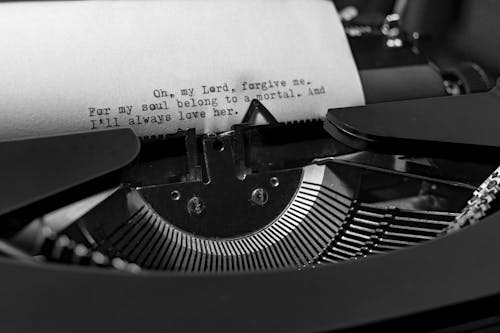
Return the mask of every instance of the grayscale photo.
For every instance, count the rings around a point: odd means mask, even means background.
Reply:
[[[0,333],[52,332],[94,333],[203,332],[229,333],[252,332],[382,332],[487,333],[500,331],[500,209],[500,79],[500,0],[82,0],[0,1],[0,299]]]

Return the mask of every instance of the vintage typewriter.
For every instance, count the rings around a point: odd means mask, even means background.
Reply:
[[[335,0],[357,64],[367,102],[367,106],[329,110],[326,119],[279,124],[265,104],[253,100],[242,124],[235,125],[230,131],[212,135],[196,135],[194,129],[154,138],[139,138],[129,129],[0,142],[2,183],[0,260],[2,307],[2,327],[15,327],[22,331],[114,331],[129,332],[161,330],[237,332],[246,331],[325,331],[346,329],[416,331],[442,329],[447,332],[478,331],[500,327],[500,271],[498,264],[500,221],[496,194],[500,189],[500,131],[500,87],[495,84],[500,68],[497,58],[500,4],[492,0],[434,1],[366,1]],[[264,117],[268,124],[255,126],[256,116]]]

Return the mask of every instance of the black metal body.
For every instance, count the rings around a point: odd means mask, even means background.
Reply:
[[[500,231],[500,215],[496,214],[480,224],[460,233],[393,254],[373,257],[363,260],[309,270],[258,274],[188,276],[157,272],[140,276],[94,269],[55,265],[29,266],[5,259],[0,260],[2,279],[0,286],[3,331],[32,332],[70,331],[74,332],[107,331],[124,332],[146,332],[162,330],[185,332],[209,331],[226,332],[305,332],[324,331],[362,325],[390,319],[414,315],[488,297],[488,304],[500,304],[500,300],[491,300],[492,296],[500,295],[500,267],[495,264],[500,248],[497,238]],[[459,312],[441,312],[437,319],[395,323],[391,328],[409,332],[449,325],[491,314],[475,306]]]

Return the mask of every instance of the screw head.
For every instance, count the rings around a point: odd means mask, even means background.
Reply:
[[[188,200],[187,205],[187,209],[189,213],[189,214],[198,216],[201,215],[205,208],[206,207],[204,202],[201,198],[197,196],[193,196]]]
[[[270,180],[270,185],[273,187],[278,187],[280,183],[279,184],[279,179],[276,177],[271,177]]]
[[[181,197],[181,195],[179,191],[177,190],[173,190],[171,193],[171,199],[175,201],[178,201]]]
[[[267,191],[265,189],[261,188],[258,188],[252,191],[251,198],[252,202],[260,206],[264,206],[268,201],[269,199],[269,195]]]
[[[214,150],[220,152],[224,151],[224,144],[223,142],[219,140],[215,140],[212,144]]]

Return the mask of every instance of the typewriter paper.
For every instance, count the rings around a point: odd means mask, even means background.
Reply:
[[[167,0],[163,1],[96,1],[8,2],[0,5],[0,139],[4,139],[131,126],[139,136],[164,134],[195,127],[199,133],[224,131],[242,120],[251,100],[257,97],[280,122],[323,117],[329,108],[362,105],[364,98],[356,67],[335,8],[329,0],[254,0],[240,1],[218,0]]]

